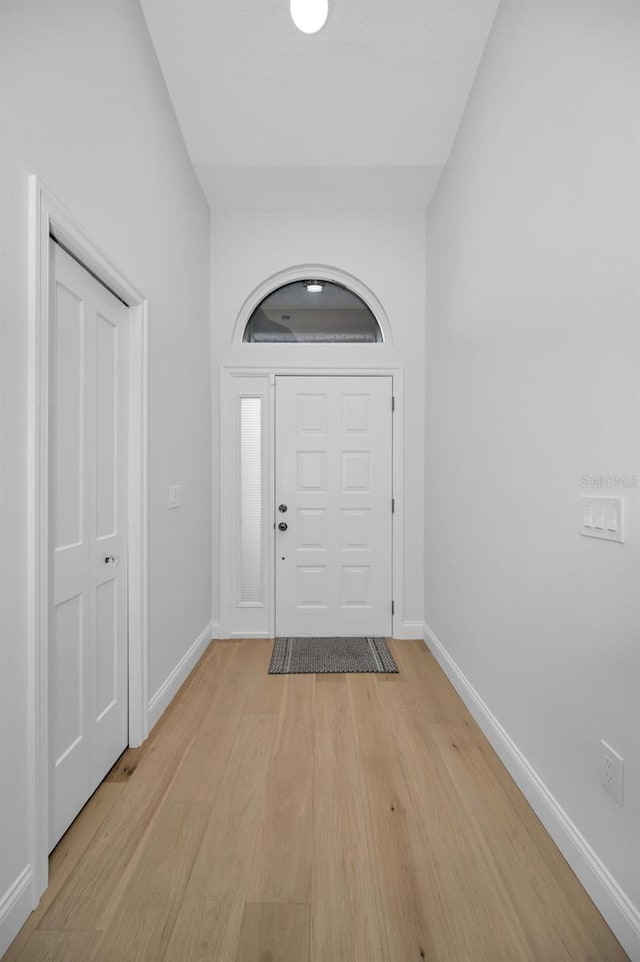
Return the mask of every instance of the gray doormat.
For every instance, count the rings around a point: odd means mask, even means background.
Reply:
[[[398,668],[383,638],[359,637],[332,637],[328,638],[278,637],[275,641],[269,670],[269,674],[324,673],[398,673]]]

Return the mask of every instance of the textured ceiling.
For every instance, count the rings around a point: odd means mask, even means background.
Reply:
[[[426,190],[397,185],[394,167],[435,168],[429,176],[435,186],[438,170],[446,162],[498,4],[498,0],[330,0],[329,20],[321,33],[309,37],[298,32],[290,20],[288,0],[140,0],[190,156],[213,206],[228,205],[234,193],[241,204],[248,189],[262,177],[281,200],[288,194],[274,168],[294,168],[292,179],[304,194],[314,168],[379,167],[392,186],[390,207],[408,195],[422,207]],[[362,186],[353,206],[367,208],[380,188],[376,174],[371,174],[372,190]],[[338,181],[338,194],[350,191],[349,175],[334,174]],[[259,190],[263,205],[277,202],[264,199],[264,182]]]

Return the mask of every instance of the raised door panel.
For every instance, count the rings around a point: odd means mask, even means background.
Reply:
[[[341,548],[346,549],[369,549],[371,545],[370,532],[371,521],[370,516],[371,512],[370,508],[342,508],[342,535]]]
[[[326,492],[327,484],[327,455],[326,451],[297,450],[297,493],[314,492]]]
[[[85,731],[84,706],[83,702],[84,688],[83,674],[84,670],[83,641],[85,634],[83,596],[78,594],[54,605],[51,659],[51,669],[54,681],[53,687],[55,724],[52,734],[54,765],[58,767],[83,738]],[[58,684],[58,679],[66,679],[67,685]]]
[[[326,530],[326,508],[313,509],[307,508],[299,508],[297,512],[297,548],[304,549],[326,550],[328,546]]]
[[[115,535],[118,525],[117,513],[118,505],[118,438],[119,434],[118,413],[118,327],[112,320],[98,313],[96,321],[96,535],[99,540]]]
[[[341,583],[342,593],[341,602],[344,607],[368,607],[371,603],[370,580],[370,565],[342,565],[341,570]]]
[[[314,394],[304,393],[297,396],[298,428],[298,435],[319,434],[324,434],[326,430],[326,417],[327,399],[324,394]]]
[[[297,587],[295,601],[296,608],[311,608],[316,609],[321,608],[326,609],[328,603],[326,577],[326,566],[312,565],[297,565]]]
[[[354,492],[369,492],[371,484],[370,455],[369,451],[343,451],[341,455],[342,461],[342,483],[341,490],[343,494],[350,494]]]
[[[352,434],[367,433],[370,429],[369,415],[370,397],[369,393],[351,394],[342,394],[341,402],[342,414],[342,434]]]
[[[118,640],[118,606],[117,587],[113,578],[96,587],[96,640],[95,685],[96,696],[95,703],[96,721],[100,722],[105,715],[117,703],[118,691],[117,680],[119,663]]]
[[[54,520],[54,543],[56,552],[78,545],[83,541],[83,508],[84,440],[83,431],[84,409],[84,360],[85,346],[84,301],[60,283],[55,283],[54,322],[52,328],[52,348],[53,364],[52,379],[54,408],[56,412],[55,429],[53,433],[53,450],[55,481]]]

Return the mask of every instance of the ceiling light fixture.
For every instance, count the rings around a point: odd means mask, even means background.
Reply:
[[[327,20],[328,14],[328,0],[290,0],[290,8],[291,16],[295,25],[300,31],[306,34],[314,34],[321,30]]]
[[[318,293],[322,292],[324,286],[324,282],[314,280],[312,281],[306,281],[305,285],[307,292],[312,293]]]

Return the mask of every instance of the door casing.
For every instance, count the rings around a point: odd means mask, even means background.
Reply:
[[[50,368],[49,239],[51,234],[129,306],[129,442],[128,487],[129,511],[127,539],[128,551],[128,645],[129,745],[139,745],[148,734],[148,687],[147,676],[148,648],[148,302],[138,288],[115,266],[81,224],[36,175],[29,176],[29,226],[28,383],[28,710],[29,838],[32,904],[34,909],[48,884],[49,747],[48,742],[48,659],[52,565],[50,561],[50,501],[49,372]]]
[[[228,508],[235,503],[234,457],[225,457],[220,459],[220,601],[221,637],[255,638],[272,638],[275,631],[275,535],[273,524],[275,457],[275,413],[274,394],[276,377],[284,375],[307,376],[388,376],[392,378],[395,403],[392,436],[392,473],[395,511],[392,517],[392,575],[394,610],[392,617],[392,635],[399,635],[403,622],[403,522],[402,473],[403,439],[402,420],[403,380],[401,368],[384,366],[330,367],[245,365],[220,367],[220,437],[222,452],[232,452],[237,442],[234,406],[234,380],[254,382],[257,394],[265,398],[265,450],[264,463],[267,504],[270,508],[265,524],[265,542],[262,559],[267,571],[265,599],[260,627],[254,622],[248,629],[239,621],[234,596],[234,571],[237,555],[234,512]]]

